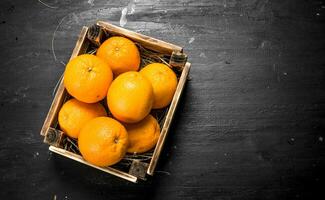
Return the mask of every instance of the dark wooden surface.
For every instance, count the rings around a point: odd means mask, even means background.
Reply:
[[[36,1],[15,1],[1,0],[0,5],[0,53],[1,57],[0,100],[0,132],[0,199],[196,199],[306,199],[323,194],[325,158],[324,139],[325,113],[325,48],[324,28],[325,4],[321,1],[258,0],[178,1],[139,0],[135,2],[98,0],[68,1],[48,0]],[[128,10],[126,28],[183,46],[192,63],[191,78],[187,85],[155,175],[150,181],[133,184],[50,153],[39,132],[53,97],[52,92],[64,69],[62,62],[66,63],[71,53],[82,25],[90,25],[99,19],[119,24],[122,9],[127,6]]]

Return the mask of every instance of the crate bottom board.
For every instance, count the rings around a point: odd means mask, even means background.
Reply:
[[[58,154],[76,161],[89,166],[100,170],[107,173],[114,175],[132,182],[137,183],[138,179],[138,178],[129,174],[110,167],[99,167],[90,163],[86,162],[81,156],[60,148],[53,146],[49,146],[49,150],[53,152]]]

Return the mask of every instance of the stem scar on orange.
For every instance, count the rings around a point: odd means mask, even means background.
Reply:
[[[148,65],[141,69],[140,73],[146,77],[151,83],[153,88],[154,97],[153,108],[155,109],[159,109],[165,107],[170,104],[176,90],[177,84],[177,78],[175,73],[167,65],[160,63],[153,63]]]
[[[63,131],[69,136],[73,138],[77,138],[82,127],[85,123],[97,117],[103,116],[107,116],[107,114],[105,108],[99,103],[88,104],[86,103],[81,102],[75,99],[71,99],[64,103],[64,104],[61,108],[58,115],[58,120],[61,130]]]
[[[78,145],[81,153],[84,159],[89,162],[97,166],[106,167],[115,164],[121,160],[125,155],[128,144],[128,135],[126,130],[124,126],[120,123],[114,119],[107,117],[99,117],[92,120],[85,124],[80,133],[78,139]]]
[[[111,70],[109,66],[106,62],[99,58],[93,55],[87,54],[83,54],[73,59],[67,64],[64,75],[64,84],[69,94],[71,95],[80,101],[87,103],[94,103],[104,99],[107,93],[109,87],[113,79],[113,75]]]
[[[112,83],[108,91],[107,97],[107,101],[109,109],[115,118],[123,122],[130,123],[135,123],[140,121],[148,115],[152,107],[153,99],[153,91],[151,83],[142,75],[138,72],[127,72],[118,76]]]
[[[101,58],[105,60],[109,65],[111,68],[113,72],[115,77],[122,73],[129,71],[138,71],[140,64],[140,54],[138,49],[134,43],[130,40],[126,38],[117,36],[113,36],[106,40],[98,49],[96,55]]]

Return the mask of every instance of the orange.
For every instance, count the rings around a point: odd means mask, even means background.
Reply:
[[[69,94],[71,95],[80,101],[87,103],[94,103],[99,101],[105,98],[108,89],[112,81],[113,77],[112,71],[106,62],[99,58],[93,55],[88,54],[84,54],[76,57],[69,62],[66,67],[64,75],[64,84]]]
[[[127,151],[127,152],[132,153],[143,153],[153,148],[156,144],[158,140],[160,133],[160,127],[157,121],[153,116],[149,115],[146,117],[141,121],[137,123],[133,124],[124,124],[127,131],[128,132],[129,144]]]
[[[138,71],[140,64],[140,54],[137,47],[136,46],[132,41],[126,38],[117,36],[115,36],[106,40],[98,49],[96,55],[101,58],[105,60],[108,63],[112,70],[115,76],[117,76],[122,73],[129,71]]]
[[[177,84],[177,78],[175,73],[166,65],[159,63],[153,63],[144,67],[140,72],[143,75],[150,81],[153,87],[154,98],[153,107],[155,109],[157,109],[165,107],[170,104],[176,90]]]
[[[61,108],[58,115],[58,120],[61,130],[63,131],[69,136],[73,138],[77,138],[79,134],[80,130],[84,124],[94,118],[102,116],[106,116],[107,114],[104,107],[100,104],[99,103],[89,104],[81,102],[75,99],[71,99],[65,103],[64,104]]]
[[[82,129],[78,138],[78,143],[79,149],[84,159],[89,162],[97,166],[103,167],[108,166],[115,164],[121,160],[125,155],[128,144],[128,136],[127,132],[125,128],[122,124],[115,120],[111,118],[107,117],[99,117],[87,122]]]
[[[152,107],[153,97],[153,90],[151,85],[149,81],[143,76],[138,72],[127,72],[118,76],[112,83],[108,91],[107,97],[107,101],[109,109],[115,118],[123,122],[130,123],[135,123],[140,121],[149,114]]]

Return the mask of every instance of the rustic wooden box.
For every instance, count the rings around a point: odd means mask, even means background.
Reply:
[[[72,151],[62,144],[62,141],[71,140],[59,129],[57,116],[60,109],[64,102],[68,100],[70,97],[63,85],[63,79],[60,80],[56,93],[40,133],[44,138],[44,142],[50,144],[49,149],[50,151],[103,171],[122,178],[132,182],[136,182],[140,179],[146,180],[146,175],[153,175],[156,166],[172,121],[175,111],[180,99],[181,94],[188,76],[190,68],[190,63],[186,62],[178,70],[178,76],[179,82],[171,104],[166,108],[164,110],[162,119],[160,123],[161,129],[161,133],[158,141],[153,151],[144,155],[129,155],[124,159],[129,162],[125,165],[118,164],[108,167],[99,167],[91,164],[84,160],[78,152]],[[162,54],[168,58],[173,54],[183,52],[182,48],[178,46],[156,39],[116,26],[105,22],[99,21],[96,23],[106,34],[113,35],[118,35],[126,37],[139,44],[146,49]],[[80,34],[77,42],[70,59],[74,58],[78,55],[87,53],[92,42],[87,38],[88,27],[83,27]],[[74,146],[71,142],[71,148]]]

